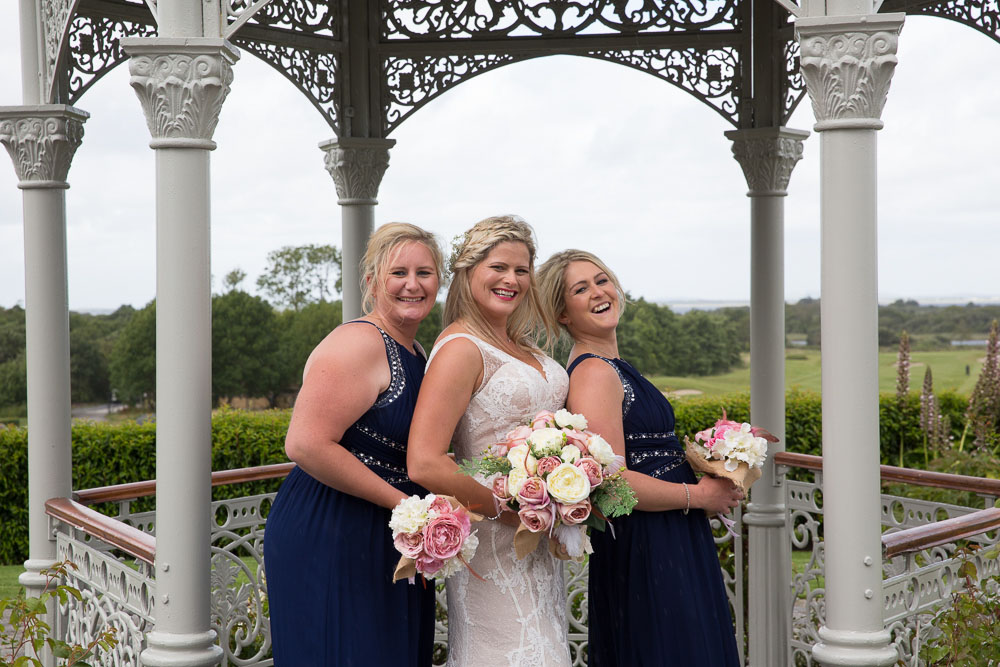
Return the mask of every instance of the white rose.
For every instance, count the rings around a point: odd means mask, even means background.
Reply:
[[[428,510],[430,503],[437,497],[431,493],[423,499],[416,495],[403,499],[392,511],[389,523],[394,538],[401,533],[412,533],[420,531],[428,519]]]
[[[615,455],[613,450],[609,443],[600,436],[595,434],[589,438],[586,444],[591,456],[603,466],[606,466],[611,464]]]
[[[591,490],[590,482],[585,472],[570,463],[562,463],[549,473],[545,481],[550,496],[557,501],[566,504],[577,503],[589,497]]]
[[[561,451],[559,455],[561,460],[566,463],[573,463],[579,459],[582,453],[579,448],[574,445],[566,445]]]
[[[585,430],[589,425],[583,414],[570,413],[567,409],[560,409],[555,413],[554,418],[557,425],[562,428],[570,428],[581,431]]]
[[[564,433],[560,429],[550,428],[543,428],[534,431],[529,435],[526,441],[531,448],[531,452],[538,458],[557,455],[562,449],[566,441]]]
[[[524,444],[513,447],[508,451],[507,458],[515,470],[519,468],[524,470],[533,475],[537,469],[537,461],[536,457],[532,455],[528,445]]]
[[[512,498],[516,498],[518,492],[529,477],[528,472],[523,468],[516,467],[507,475],[507,489]]]

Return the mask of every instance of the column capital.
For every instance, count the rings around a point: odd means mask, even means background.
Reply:
[[[748,196],[786,196],[788,185],[793,168],[803,155],[803,143],[810,132],[781,127],[734,130],[725,132],[725,136],[733,142],[732,149],[734,157],[741,166],[749,187]]]
[[[884,123],[880,120],[897,60],[898,38],[906,15],[901,13],[851,16],[811,17],[798,19],[794,27],[800,44],[800,66],[817,120],[814,130],[819,131],[834,129],[881,129]]]
[[[72,160],[84,134],[83,125],[89,116],[88,112],[65,105],[27,105],[25,106],[0,107],[0,143],[4,144],[14,163],[14,167],[20,182],[18,187],[23,189],[42,188],[64,189],[69,187],[67,179]]]
[[[377,195],[380,183],[389,163],[389,151],[395,144],[395,140],[371,138],[352,138],[346,137],[333,139],[319,144],[320,149],[325,152],[324,163],[335,183],[340,205],[377,205]]]
[[[191,148],[212,150],[217,146],[212,139],[223,103],[229,92],[233,77],[232,66],[239,57],[239,52],[226,40],[215,38],[127,38],[122,40],[123,48],[129,56],[130,83],[140,100],[152,138],[150,148]]]

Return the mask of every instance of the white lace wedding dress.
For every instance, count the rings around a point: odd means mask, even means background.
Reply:
[[[536,550],[520,561],[516,557],[513,544],[515,529],[499,522],[485,520],[474,524],[480,541],[470,565],[484,580],[476,579],[466,568],[447,580],[448,634],[448,666],[568,667],[571,663],[567,638],[566,606],[562,562],[549,555],[547,540],[543,539]],[[563,407],[568,389],[568,375],[559,364],[547,356],[537,356],[546,375],[488,343],[468,334],[454,334],[441,340],[431,352],[428,367],[441,346],[458,337],[467,338],[477,345],[482,355],[484,368],[483,380],[458,424],[452,442],[456,460],[480,457],[485,448],[501,440],[512,429],[541,410],[555,410]]]

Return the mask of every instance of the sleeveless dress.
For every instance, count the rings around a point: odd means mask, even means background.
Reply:
[[[515,529],[496,521],[484,520],[474,525],[479,539],[478,549],[470,565],[483,580],[477,579],[466,569],[446,580],[448,619],[448,666],[455,667],[568,667],[571,663],[569,654],[565,591],[562,562],[549,555],[547,540],[542,540],[537,549],[522,560],[516,558],[513,543]],[[483,361],[483,379],[456,428],[452,442],[455,456],[458,461],[481,457],[485,448],[503,439],[508,432],[542,410],[555,410],[564,406],[569,378],[558,363],[545,355],[535,355],[545,372],[545,378],[534,368],[499,349],[469,334],[453,334],[439,341],[430,355],[428,367],[443,345],[458,337],[470,339],[479,348]]]
[[[635,510],[631,515],[613,519],[614,531],[592,532],[593,551],[589,565],[589,667],[638,667],[646,665],[661,667],[731,667],[739,664],[734,628],[717,552],[706,514],[702,510],[646,512]],[[661,392],[626,361],[582,354],[568,368],[569,373],[586,358],[595,357],[613,366],[623,384],[624,396],[622,408],[627,468],[667,482],[696,484],[696,479],[674,430],[674,410]]]
[[[394,548],[388,524],[391,511],[323,484],[296,466],[281,486],[267,519],[264,542],[264,557],[275,667],[332,667],[388,665],[395,667],[430,667],[432,658],[435,608],[434,587],[391,581],[400,554]],[[376,327],[382,335],[391,371],[391,383],[367,412],[345,431],[340,443],[388,483],[405,493],[423,495],[427,492],[409,480],[406,473],[406,443],[425,362],[372,323],[359,321]]]

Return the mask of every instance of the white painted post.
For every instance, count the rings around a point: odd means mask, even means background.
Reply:
[[[360,262],[374,226],[374,207],[377,203],[378,188],[388,165],[389,151],[396,141],[388,139],[346,137],[323,142],[319,146],[325,155],[324,161],[326,168],[334,180],[342,213],[342,286],[343,322],[361,316]]]
[[[216,148],[212,136],[233,77],[232,66],[239,54],[223,39],[173,36],[122,40],[130,59],[131,84],[141,102],[152,137],[150,145],[156,152],[157,286],[157,391],[156,602],[154,631],[147,636],[147,648],[141,654],[142,664],[157,667],[197,667],[217,664],[223,656],[210,625],[211,377],[210,195],[209,151]],[[201,29],[200,2],[171,6],[175,23],[167,25],[166,2],[159,3],[161,32],[172,35]]]
[[[792,170],[803,154],[803,143],[809,132],[776,127],[738,130],[725,133],[733,142],[732,150],[747,179],[751,204],[751,421],[779,437],[779,442],[770,444],[762,478],[751,489],[751,501],[743,518],[749,529],[749,580],[748,584],[749,664],[753,667],[786,667],[789,659],[788,639],[791,614],[790,547],[783,477],[776,474],[773,455],[784,450],[785,418],[784,347],[785,333],[784,302],[784,200]]]
[[[814,129],[821,134],[821,298],[824,526],[826,618],[812,656],[823,665],[892,665],[898,659],[883,621],[880,521],[877,302],[877,206],[876,133],[896,62],[896,51],[904,14],[802,17],[795,24],[801,48],[801,66],[817,121]]]

